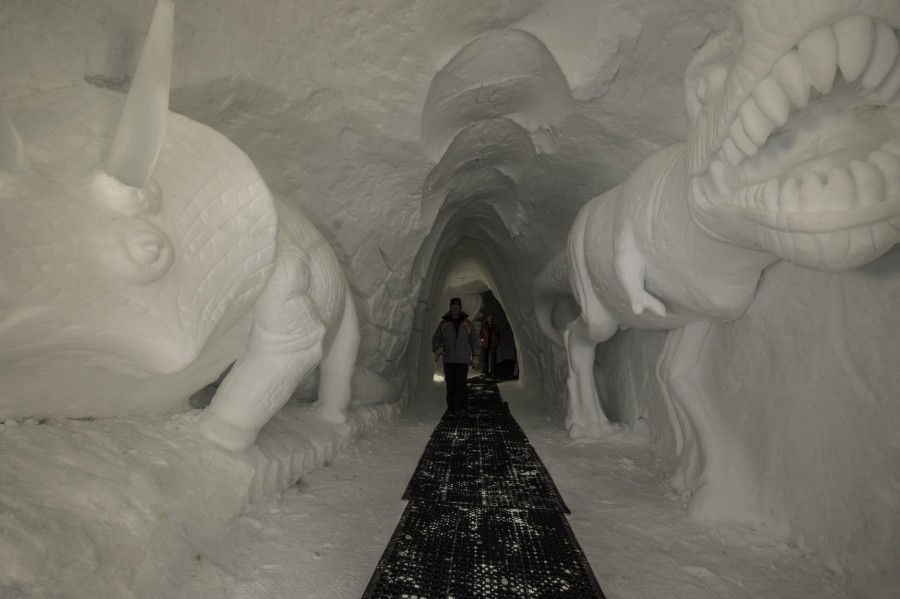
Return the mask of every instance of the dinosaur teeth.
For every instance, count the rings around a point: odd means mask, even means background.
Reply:
[[[818,210],[821,201],[825,194],[825,188],[817,173],[810,173],[805,178],[800,186],[800,196],[799,207],[801,212],[810,212]]]
[[[742,187],[735,192],[728,192],[728,168],[722,160],[714,161],[705,180],[705,187],[708,198],[726,197],[730,194],[734,205],[746,208],[784,213],[823,211],[847,211],[859,208],[864,208],[889,200],[900,201],[900,139],[893,139],[883,144],[880,149],[870,154],[867,160],[851,160],[847,167],[835,167],[828,174],[827,184],[823,182],[822,176],[817,173],[810,173],[801,182],[795,178],[789,178],[780,184],[777,178]]]
[[[878,168],[885,182],[885,199],[890,200],[900,200],[900,160],[891,153],[887,152],[882,149],[871,153],[868,158],[867,161]]]
[[[753,156],[758,152],[759,147],[747,134],[741,120],[737,119],[732,124],[729,131],[730,138],[741,152],[747,156]]]
[[[769,75],[754,89],[753,97],[760,111],[770,120],[774,122],[777,127],[781,127],[787,122],[790,112],[790,101],[786,93],[781,87],[773,76]]]
[[[730,165],[737,166],[743,162],[745,155],[738,149],[733,140],[729,137],[722,146],[723,156]]]
[[[846,81],[851,82],[856,80],[862,73],[868,61],[874,43],[875,35],[874,22],[866,16],[858,15],[852,15],[834,24],[833,28],[837,44],[838,64]]]
[[[822,167],[829,162],[825,158],[797,168],[802,172],[817,168],[819,172],[809,172],[804,178],[772,179],[752,185],[738,185],[742,172],[729,167],[738,167],[749,157],[755,157],[775,130],[787,124],[792,110],[808,107],[812,90],[825,94],[831,91],[839,72],[847,83],[856,81],[865,102],[873,106],[886,106],[892,110],[900,109],[900,40],[897,33],[888,25],[863,15],[854,15],[815,30],[777,61],[769,74],[758,83],[740,107],[704,179],[704,189],[712,201],[730,197],[733,205],[770,212],[789,213],[821,211],[848,211],[872,206],[887,201],[900,202],[900,139],[892,139],[864,159],[851,160],[826,172]],[[750,171],[767,171],[772,166],[761,158],[753,158]]]
[[[773,76],[795,106],[801,109],[808,105],[810,94],[810,87],[799,52],[792,50],[786,54],[778,61],[773,69]]]
[[[760,193],[762,205],[765,210],[772,211],[777,211],[780,193],[779,185],[777,179],[770,179],[761,186]]]
[[[837,45],[832,28],[828,26],[817,29],[811,33],[798,44],[798,49],[805,71],[809,78],[810,83],[822,94],[826,94],[831,91],[835,76],[837,65]]]
[[[900,91],[900,61],[896,61],[892,69],[882,82],[876,91],[876,95],[878,99],[885,103],[890,102]]]
[[[781,188],[779,198],[779,206],[783,212],[795,212],[799,211],[800,190],[799,185],[794,178],[789,178]]]
[[[847,210],[856,207],[856,200],[855,185],[853,180],[847,170],[841,167],[831,169],[825,194],[820,206],[821,210]]]
[[[758,146],[764,145],[770,135],[775,128],[775,123],[766,117],[759,108],[755,100],[750,97],[741,107],[739,111],[739,117],[744,129],[751,140]]]
[[[861,207],[871,206],[881,202],[885,196],[884,180],[876,167],[867,161],[854,160],[850,162],[849,169],[856,185],[857,201]]]
[[[867,66],[861,77],[861,83],[864,89],[872,89],[882,82],[893,66],[898,54],[898,43],[897,38],[892,29],[883,23],[879,22],[875,26],[875,35],[872,53]]]
[[[847,81],[860,80],[862,87],[868,90],[876,89],[873,96],[886,103],[900,92],[900,44],[892,29],[886,24],[858,15],[845,18],[832,26],[819,27],[798,44],[797,48],[784,55],[774,66],[771,74],[758,83],[751,95],[738,110],[738,117],[729,129],[729,137],[735,147],[728,150],[723,149],[723,157],[734,166],[748,156],[754,156],[775,128],[783,126],[789,118],[792,104],[799,109],[807,107],[813,87],[824,95],[831,91],[839,67]],[[744,155],[738,160],[738,152]]]

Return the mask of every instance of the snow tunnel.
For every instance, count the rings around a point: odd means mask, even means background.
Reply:
[[[745,521],[787,543],[780,556],[817,555],[856,597],[899,596],[900,396],[900,247],[894,246],[900,193],[899,8],[896,0],[519,0],[374,0],[370,2],[163,2],[174,9],[169,117],[159,161],[151,177],[165,194],[111,195],[94,178],[133,82],[156,0],[6,3],[0,11],[0,438],[0,469],[10,484],[0,494],[0,546],[0,596],[6,575],[33,590],[62,571],[58,587],[108,571],[110,583],[140,593],[189,564],[219,576],[188,547],[207,532],[202,525],[183,536],[182,523],[225,521],[256,500],[272,497],[336,456],[342,443],[382,422],[394,427],[424,384],[435,386],[430,337],[451,296],[460,296],[472,319],[502,306],[521,379],[505,388],[527,387],[565,455],[628,446],[649,459],[593,459],[612,472],[657,477],[647,496],[703,523]],[[757,244],[782,251],[751,286],[745,314],[713,324],[701,342],[679,344],[680,332],[626,325],[591,349],[589,368],[611,437],[573,444],[567,427],[569,356],[536,326],[534,286],[543,269],[565,251],[575,218],[591,200],[626,184],[652,156],[686,142],[701,185],[749,186],[708,207],[666,187],[660,207],[686,206],[710,226],[749,209],[762,219],[735,231],[752,236],[767,222],[806,222],[800,236],[763,233]],[[317,368],[266,428],[258,446],[236,455],[198,444],[190,397],[196,383],[212,382],[245,349],[253,300],[272,268],[275,205],[304,214],[338,261],[323,286],[343,278],[360,326],[348,426],[311,417],[322,371]],[[790,251],[821,247],[840,263],[845,251],[872,243],[885,253],[860,267],[833,273],[798,266]],[[592,510],[608,487],[582,460],[572,459],[572,477],[585,486]],[[671,283],[647,290],[652,296],[723,275],[685,267]],[[118,517],[129,548],[97,542],[110,514]],[[564,296],[548,319],[563,330],[581,308]],[[640,596],[630,584],[657,574],[640,559],[618,594]],[[642,245],[643,256],[662,263],[680,244]],[[110,459],[110,485],[93,485],[96,460]],[[844,226],[848,215],[879,230],[817,231]],[[101,571],[86,561],[69,569],[71,555],[97,555]],[[277,378],[258,371],[241,395]],[[159,348],[155,374],[148,375],[147,347]],[[698,580],[700,560],[674,574]],[[70,543],[58,544],[53,525],[68,526]],[[147,570],[135,582],[133,564],[146,554]],[[729,573],[705,579],[710,585],[742,579]],[[82,586],[72,591],[88,597],[111,594]],[[100,249],[112,247],[123,260],[110,262]],[[666,566],[674,544],[658,543]],[[704,498],[717,497],[717,510],[702,510]],[[166,339],[181,340],[182,353],[171,351]],[[232,251],[248,261],[219,259]]]
[[[521,339],[521,322],[515,318],[523,312],[509,270],[504,266],[514,261],[515,248],[496,208],[492,203],[498,196],[482,196],[477,194],[460,202],[445,215],[439,214],[436,222],[442,225],[432,231],[417,261],[421,260],[424,271],[418,285],[419,296],[407,359],[410,366],[408,371],[417,373],[416,387],[433,379],[434,367],[431,357],[431,336],[441,317],[446,311],[450,297],[462,297],[463,309],[473,321],[478,319],[485,304],[484,296],[489,294],[492,309],[502,305],[503,319],[513,338]],[[531,349],[523,347],[518,350],[527,355]],[[519,375],[528,378],[526,368]],[[501,185],[497,189],[512,192]]]

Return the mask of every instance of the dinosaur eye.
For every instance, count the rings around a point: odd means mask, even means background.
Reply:
[[[128,251],[134,261],[140,264],[148,265],[158,261],[161,257],[166,245],[165,240],[154,232],[146,229],[136,232],[129,242]]]
[[[116,277],[135,284],[144,285],[156,280],[167,271],[173,260],[173,252],[171,244],[163,232],[150,222],[135,218],[125,218],[112,221],[98,237],[98,250],[102,262],[110,273]]]

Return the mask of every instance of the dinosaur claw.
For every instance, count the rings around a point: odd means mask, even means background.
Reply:
[[[666,317],[667,311],[663,303],[646,291],[643,294],[643,305],[641,306],[642,310],[645,308],[650,310],[653,313],[661,317]],[[640,312],[636,312],[637,315]]]

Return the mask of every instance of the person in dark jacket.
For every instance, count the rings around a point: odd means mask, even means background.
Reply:
[[[432,341],[432,349],[435,354],[435,360],[443,358],[446,398],[449,413],[457,417],[465,417],[467,410],[468,398],[467,380],[469,365],[476,366],[479,359],[477,334],[474,326],[462,310],[460,298],[455,297],[450,300],[450,309],[442,318],[434,334]]]

